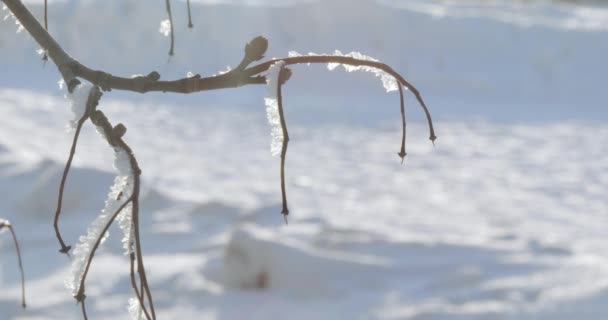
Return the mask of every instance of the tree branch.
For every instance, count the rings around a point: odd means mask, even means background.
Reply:
[[[256,52],[255,58],[247,57],[252,53],[248,50],[255,41],[259,41],[260,37],[253,39],[245,48],[245,56],[237,68],[225,73],[208,77],[194,76],[171,81],[160,81],[160,75],[156,72],[151,72],[148,76],[130,78],[115,76],[103,71],[96,71],[82,64],[68,55],[49,33],[45,30],[20,0],[3,0],[22,25],[49,54],[52,60],[56,65],[68,87],[68,91],[72,92],[73,88],[80,83],[77,77],[85,79],[107,91],[114,89],[138,92],[143,93],[151,91],[173,92],[186,94],[195,92],[239,87],[252,84],[265,84],[265,79],[261,74],[277,61],[283,60],[286,65],[309,63],[337,63],[355,66],[367,66],[379,69],[391,75],[400,83],[413,93],[423,109],[427,119],[430,131],[430,140],[434,142],[436,138],[430,113],[418,90],[402,76],[387,65],[382,62],[363,60],[350,57],[329,55],[321,56],[304,56],[274,59],[259,64],[250,68],[244,69],[248,64],[262,58],[267,46],[266,41],[262,52]]]

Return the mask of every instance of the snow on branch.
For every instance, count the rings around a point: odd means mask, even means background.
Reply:
[[[386,91],[389,92],[398,90],[398,83],[395,78],[386,72],[378,68],[365,65],[353,65],[336,62],[331,62],[327,64],[327,69],[331,71],[335,70],[338,66],[342,66],[347,72],[362,71],[369,72],[380,78]],[[366,61],[379,62],[379,60],[363,54],[359,52],[351,52],[344,55],[340,50],[336,50],[332,55],[324,54],[309,53],[308,56],[328,56],[349,57],[354,59]],[[288,54],[289,57],[301,57],[302,55],[295,51],[290,51]]]
[[[271,128],[271,152],[273,156],[278,156],[281,152],[281,147],[284,140],[284,136],[282,131],[279,113],[277,94],[278,91],[279,75],[281,69],[286,64],[282,61],[278,61],[269,68],[266,75],[267,89],[267,95],[265,99],[267,118]]]

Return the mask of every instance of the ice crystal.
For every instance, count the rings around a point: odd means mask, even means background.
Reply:
[[[271,66],[266,74],[267,88],[267,95],[265,99],[267,118],[271,128],[271,152],[273,156],[278,156],[281,152],[282,145],[284,138],[281,126],[278,105],[278,90],[279,72],[284,65],[284,61],[278,61]]]

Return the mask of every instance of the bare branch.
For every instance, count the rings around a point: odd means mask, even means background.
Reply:
[[[63,49],[47,31],[40,24],[32,14],[23,4],[20,0],[2,0],[32,37],[34,38],[43,49],[47,51],[49,56],[58,69],[67,85],[69,92],[70,92],[81,82],[76,77],[72,70],[72,66],[76,61],[66,53]]]

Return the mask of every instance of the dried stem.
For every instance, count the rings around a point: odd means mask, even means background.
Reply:
[[[81,306],[81,309],[83,317],[84,320],[88,320],[88,318],[85,304],[85,300],[84,299],[80,302]]]
[[[403,163],[405,158],[407,154],[405,150],[406,138],[406,117],[404,103],[404,97],[403,88],[401,84],[398,85],[398,86],[400,98],[400,109],[402,117],[402,134],[401,149],[399,153],[398,154],[401,158]]]
[[[191,15],[191,11],[190,0],[187,0],[187,4],[188,22],[188,28],[192,29],[193,27],[192,19]]]
[[[169,56],[173,56],[174,54],[174,26],[173,21],[171,8],[171,4],[170,0],[165,0],[166,4],[166,10],[167,14],[170,24],[170,35],[171,43],[169,52]]]
[[[287,151],[289,140],[289,136],[286,124],[282,102],[282,88],[284,81],[285,70],[282,65],[279,70],[278,76],[277,87],[277,100],[279,117],[283,136],[281,155],[281,162],[280,169],[281,181],[282,203],[282,212],[286,224],[288,223],[287,216],[289,215],[289,211],[287,203],[285,180],[285,163]]]
[[[63,171],[62,178],[60,184],[57,205],[54,218],[54,222],[53,224],[56,235],[61,247],[59,251],[69,256],[69,252],[71,248],[71,246],[66,245],[61,235],[58,227],[59,217],[61,212],[62,206],[62,202],[65,185],[69,171],[73,158],[75,154],[77,144],[81,129],[84,123],[89,117],[94,105],[89,102],[93,101],[89,99],[86,106],[85,112],[82,117],[78,120],[70,150],[69,156]]]

